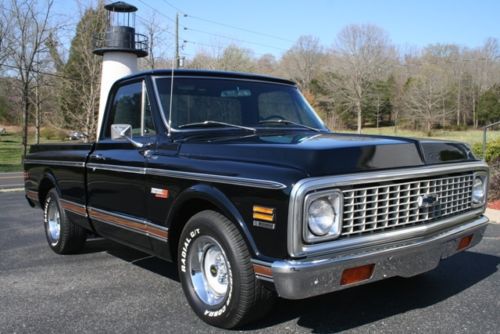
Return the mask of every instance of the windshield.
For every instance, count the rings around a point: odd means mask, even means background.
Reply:
[[[215,128],[220,127],[228,128],[228,125],[257,128],[270,127],[310,128],[326,130],[323,124],[296,87],[288,85],[272,83],[229,79],[195,78],[187,78],[179,77],[174,79],[171,127],[175,129],[191,129],[203,127]],[[156,82],[163,111],[167,120],[169,119],[171,78],[157,78]]]

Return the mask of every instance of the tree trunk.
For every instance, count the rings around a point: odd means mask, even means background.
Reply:
[[[461,109],[461,81],[459,81],[457,96],[457,127],[461,126],[460,125]]]
[[[376,126],[377,130],[379,128],[380,108],[380,98],[378,94],[377,95],[377,111]]]
[[[476,129],[477,128],[476,109],[476,100],[475,93],[473,93],[472,96],[472,111],[473,125]]]
[[[442,113],[443,111],[442,118],[442,128],[445,128],[446,124],[446,115],[445,100],[446,99],[442,98]]]
[[[39,93],[38,82],[35,88],[35,134],[36,144],[40,144],[40,133],[41,121],[40,102],[40,98]]]
[[[361,101],[357,100],[356,102],[357,120],[357,130],[358,134],[361,134],[362,126],[362,114]]]
[[[22,142],[23,146],[23,158],[26,157],[27,153],[28,139],[28,133],[29,111],[29,87],[27,83],[26,83],[23,88],[23,95],[22,99],[23,111],[23,121],[24,125],[23,134],[23,138]]]

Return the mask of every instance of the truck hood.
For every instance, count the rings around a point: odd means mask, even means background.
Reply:
[[[436,164],[475,160],[469,148],[462,143],[433,140],[425,140],[397,137],[358,135],[329,133],[288,133],[273,133],[254,134],[247,136],[200,137],[192,138],[181,144],[179,155],[193,159],[246,162],[256,164],[273,165],[302,171],[309,177],[344,174],[370,170],[400,168]]]

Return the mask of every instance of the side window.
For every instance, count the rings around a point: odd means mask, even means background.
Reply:
[[[143,102],[144,100],[143,107],[143,134],[144,136],[155,135],[156,131],[153,120],[150,102],[147,90],[146,91],[145,86],[143,90],[144,97]]]
[[[108,120],[108,125],[106,131],[106,136],[108,139],[111,135],[111,124],[129,124],[132,128],[132,134],[134,137],[141,136],[148,136],[156,134],[156,132],[151,113],[150,103],[144,82],[143,81],[125,85],[119,88],[116,92],[110,112],[110,116]]]

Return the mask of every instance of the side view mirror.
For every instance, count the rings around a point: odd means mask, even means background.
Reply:
[[[132,126],[128,124],[112,124],[111,127],[111,139],[114,140],[125,139],[138,148],[143,148],[147,146],[149,144],[145,144],[135,141],[132,137]]]

